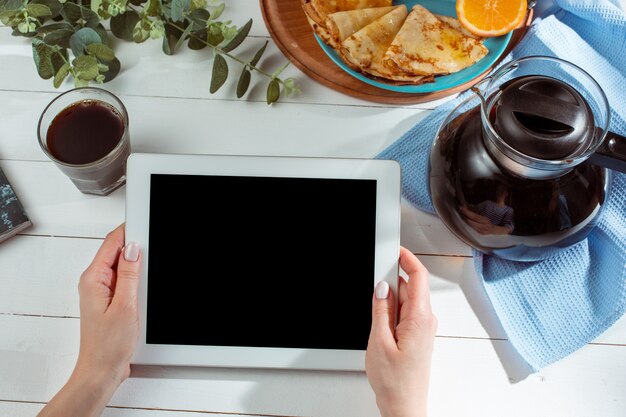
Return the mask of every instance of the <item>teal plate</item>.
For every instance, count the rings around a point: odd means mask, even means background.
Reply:
[[[483,43],[489,51],[487,55],[473,65],[458,72],[446,75],[436,76],[434,82],[420,85],[397,85],[389,84],[369,78],[347,66],[335,50],[326,44],[315,34],[315,38],[325,52],[333,62],[350,75],[370,85],[387,90],[405,93],[430,93],[450,89],[471,81],[490,69],[503,53],[511,39],[512,31],[505,35],[486,39]],[[423,6],[433,13],[456,17],[456,0],[397,0],[392,3],[396,5],[405,4],[409,12],[414,5],[419,4]]]

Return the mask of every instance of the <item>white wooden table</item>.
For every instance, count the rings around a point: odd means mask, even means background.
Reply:
[[[36,74],[29,41],[11,36],[9,28],[0,27],[0,162],[36,226],[0,245],[0,416],[34,416],[68,378],[77,355],[79,335],[78,277],[92,258],[106,233],[124,221],[124,187],[107,197],[84,196],[40,151],[36,137],[36,124],[42,109],[59,92]],[[124,69],[117,79],[103,86],[121,97],[129,110],[132,147],[135,152],[360,157],[372,157],[394,141],[438,104],[395,107],[360,101],[329,90],[290,67],[285,74],[296,77],[304,93],[269,107],[264,102],[264,87],[253,88],[246,100],[234,100],[234,79],[216,95],[208,94],[211,63],[208,51],[186,51],[174,57],[164,56],[157,41],[140,46],[116,41],[115,47]],[[581,350],[534,375],[525,375],[476,278],[469,248],[453,237],[438,219],[403,204],[402,223],[402,244],[415,252],[430,271],[433,307],[439,319],[433,364],[430,407],[432,416],[581,416],[626,417],[626,317]],[[135,367],[129,380],[118,391],[104,415],[112,417],[182,417],[206,415],[367,417],[379,415],[364,373],[303,372],[267,370]],[[251,37],[240,49],[252,53],[269,37],[256,1],[229,1],[226,14],[241,26],[249,17],[255,18]],[[285,59],[271,42],[264,63],[274,69]],[[73,87],[67,81],[60,90]]]

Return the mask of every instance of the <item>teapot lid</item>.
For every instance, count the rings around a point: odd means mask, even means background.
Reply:
[[[496,132],[509,146],[526,155],[540,159],[549,160],[564,159],[584,151],[594,136],[594,116],[588,103],[580,93],[562,81],[550,77],[533,75],[516,78],[504,84],[501,89],[501,93],[495,97],[490,118]]]

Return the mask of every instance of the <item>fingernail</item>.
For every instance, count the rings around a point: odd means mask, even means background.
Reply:
[[[139,246],[134,242],[129,242],[125,247],[124,252],[124,256],[125,260],[131,262],[135,262],[138,260],[139,256]]]
[[[376,299],[387,299],[389,294],[389,284],[385,281],[381,281],[376,285],[375,290],[375,295]]]

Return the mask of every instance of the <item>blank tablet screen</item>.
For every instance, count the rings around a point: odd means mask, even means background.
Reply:
[[[146,344],[238,346],[366,350],[371,321],[371,303],[374,281],[376,210],[376,180],[180,175],[151,174],[147,303]]]

